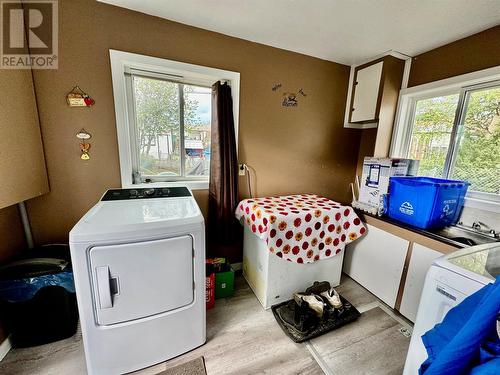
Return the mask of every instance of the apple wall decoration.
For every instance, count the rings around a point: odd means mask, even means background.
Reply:
[[[70,107],[90,107],[95,104],[95,100],[92,98],[77,85],[66,95],[67,102]]]

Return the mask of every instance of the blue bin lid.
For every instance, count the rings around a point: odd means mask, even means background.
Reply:
[[[446,188],[452,186],[461,186],[463,185],[470,186],[470,182],[459,180],[455,180],[438,178],[423,176],[395,176],[390,178],[391,181],[396,181],[404,184],[413,185],[427,185],[438,186]]]

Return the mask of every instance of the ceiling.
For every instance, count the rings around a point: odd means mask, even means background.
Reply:
[[[363,62],[391,50],[414,56],[418,54],[500,24],[500,0],[494,0],[98,0],[103,2],[228,35],[332,61],[350,65]]]

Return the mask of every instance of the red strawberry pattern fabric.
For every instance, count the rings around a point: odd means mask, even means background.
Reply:
[[[256,235],[267,243],[270,252],[281,258],[297,263],[309,263],[328,258],[339,254],[344,250],[345,245],[359,238],[366,232],[366,228],[351,207],[342,205],[327,198],[311,194],[279,196],[270,197],[246,199],[239,203],[235,214],[237,219],[243,221]]]

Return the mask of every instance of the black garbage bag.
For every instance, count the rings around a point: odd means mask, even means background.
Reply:
[[[6,265],[0,267],[0,318],[7,329],[11,334],[11,340],[16,347],[25,347],[48,343],[72,336],[76,331],[78,319],[76,296],[71,265],[69,255],[69,247],[42,247],[40,251],[35,250],[28,252],[32,257],[25,256]]]

